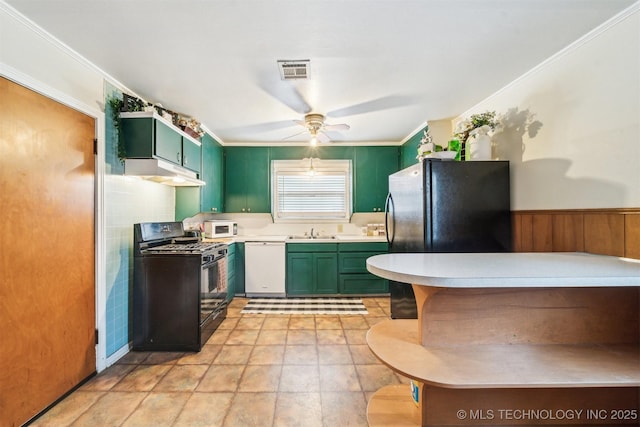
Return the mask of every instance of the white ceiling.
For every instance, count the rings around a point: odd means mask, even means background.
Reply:
[[[291,120],[299,120],[309,111],[325,114],[329,123],[348,123],[350,131],[328,133],[334,142],[400,142],[427,121],[455,117],[632,4],[634,0],[211,0],[4,0],[12,6],[146,100],[197,119],[225,142],[277,142],[303,130]],[[276,61],[280,59],[310,59],[310,79],[305,81],[281,81]],[[309,137],[301,134],[286,141],[303,141]]]

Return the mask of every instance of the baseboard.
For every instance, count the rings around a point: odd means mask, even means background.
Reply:
[[[129,342],[114,353],[106,359],[106,367],[108,367],[114,364],[123,357],[130,352],[131,347],[132,349],[132,344],[133,343]]]

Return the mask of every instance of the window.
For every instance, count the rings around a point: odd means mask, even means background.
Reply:
[[[315,220],[338,221],[348,221],[351,214],[351,160],[323,160],[315,158],[307,158],[300,160],[272,160],[272,213],[276,222]]]

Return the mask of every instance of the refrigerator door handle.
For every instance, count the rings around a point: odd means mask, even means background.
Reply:
[[[385,221],[386,239],[388,244],[390,245],[393,243],[394,237],[395,219],[393,215],[393,199],[391,193],[388,193],[385,203]],[[391,227],[389,227],[389,219],[391,219]]]

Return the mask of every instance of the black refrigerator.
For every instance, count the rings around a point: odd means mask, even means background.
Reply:
[[[421,162],[389,176],[389,195],[387,200],[385,220],[390,253],[443,252],[508,252],[512,251],[511,227],[509,163],[505,161],[457,161],[433,159],[426,159]],[[408,284],[390,281],[391,317],[395,319],[418,318],[413,288]]]

